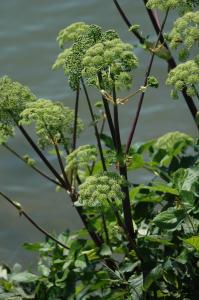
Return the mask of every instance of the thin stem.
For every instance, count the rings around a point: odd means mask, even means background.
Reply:
[[[151,21],[155,30],[157,35],[160,35],[160,41],[169,52],[169,57],[168,61],[169,69],[172,69],[176,67],[177,65],[174,58],[173,57],[166,42],[162,33],[162,31],[159,25],[159,21],[158,21],[156,16],[154,12],[146,7],[147,1],[148,0],[143,0],[144,3]],[[199,125],[196,122],[197,107],[196,106],[192,98],[187,94],[186,89],[186,88],[182,90],[182,93],[190,112],[195,122],[198,129],[199,129]]]
[[[77,133],[77,126],[78,114],[79,98],[79,85],[76,91],[76,95],[75,108],[74,125],[73,134],[73,139],[72,150],[75,150],[76,149]]]
[[[103,213],[103,211],[101,214],[103,227],[104,229],[105,236],[107,245],[110,247],[111,247],[111,243],[110,242],[108,230],[105,217]]]
[[[72,192],[72,189],[69,181],[66,174],[63,163],[61,157],[58,146],[55,142],[54,145],[54,146],[58,160],[60,166],[61,172],[62,170],[62,175],[64,179],[65,183],[66,186],[68,191],[71,192]]]
[[[123,157],[121,141],[118,114],[118,109],[116,99],[117,99],[115,85],[113,85],[113,91],[114,111],[114,124],[115,130],[116,148],[119,160],[119,169],[120,175],[122,175],[128,182],[127,173],[127,169],[125,163],[124,165]],[[123,210],[124,216],[125,227],[132,240],[136,239],[135,238],[135,233],[132,220],[132,215],[130,202],[128,186],[122,186],[122,192],[124,193],[125,197],[122,201]],[[113,77],[113,81],[114,83],[114,79]]]
[[[121,152],[121,142],[120,131],[119,122],[118,111],[117,98],[116,93],[115,84],[113,84],[113,98],[114,103],[113,107],[114,113],[114,120],[115,136],[116,146],[118,154]],[[113,79],[113,83],[114,83],[114,77]]]
[[[143,91],[140,96],[140,97],[137,110],[136,113],[136,115],[133,123],[132,126],[127,142],[126,147],[126,154],[128,153],[135,131],[140,114],[145,93],[144,91]],[[151,55],[150,61],[147,70],[143,86],[145,86],[147,85],[147,81],[148,77],[150,74],[152,66],[154,59],[155,54],[154,51]],[[164,20],[162,24],[161,29],[158,36],[155,46],[155,48],[156,48],[159,42],[160,36],[162,32],[166,22],[168,15],[169,10],[167,10]]]
[[[19,159],[24,162],[24,163],[30,167],[42,176],[44,177],[53,183],[60,186],[60,187],[65,188],[59,181],[57,181],[50,177],[38,168],[33,165],[27,163],[25,159],[13,149],[9,146],[7,144],[3,144],[3,148],[4,146],[5,148]]]
[[[160,34],[160,41],[169,52],[169,58],[167,61],[169,68],[170,69],[174,69],[177,65],[171,53],[162,33],[160,30],[159,21],[152,10],[148,9],[147,10],[150,18],[155,30],[157,34]],[[190,96],[187,95],[186,89],[185,88],[182,92],[184,98],[190,112],[198,129],[199,129],[199,126],[196,121],[197,108],[193,100]],[[126,24],[129,28],[133,25],[131,23],[128,19],[126,15],[119,4],[117,0],[113,0],[113,1],[117,8],[121,16]],[[134,30],[130,31],[137,37],[141,44],[145,44],[146,39],[141,36],[138,31]],[[148,0],[143,0],[146,6],[147,1]]]
[[[38,147],[26,131],[22,125],[17,124],[17,126],[24,136],[29,143],[35,151],[45,164],[48,168],[55,176],[63,186],[67,188],[65,183],[61,176],[59,174],[51,164]]]
[[[52,240],[57,244],[66,249],[69,249],[69,247],[68,247],[61,242],[55,238],[50,234],[34,221],[32,217],[22,208],[21,204],[12,200],[6,195],[4,193],[0,192],[0,195],[6,200],[19,211],[19,214],[22,215],[36,228],[47,237]]]
[[[92,107],[90,99],[83,79],[81,77],[81,81],[86,98],[88,104],[89,110],[93,124],[95,132],[97,143],[99,151],[102,164],[104,172],[105,171],[107,171],[105,160],[103,153],[102,146],[101,144],[99,132],[97,127],[95,118]]]
[[[108,123],[110,131],[113,141],[113,142],[116,147],[115,134],[115,130],[112,118],[109,107],[107,99],[102,95],[102,99],[104,106],[105,111]],[[100,72],[98,73],[98,77],[99,85],[101,90],[104,90],[102,76]]]
[[[117,0],[113,0],[114,3],[116,7],[122,18],[126,24],[129,28],[132,26],[131,22],[129,21],[126,15],[119,4]],[[132,30],[133,34],[137,37],[141,44],[144,44],[145,40],[137,30]]]

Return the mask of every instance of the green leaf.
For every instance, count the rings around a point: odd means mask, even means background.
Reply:
[[[80,268],[82,270],[86,268],[87,266],[86,262],[85,261],[84,257],[79,257],[75,262],[75,267]]]
[[[40,243],[38,242],[34,243],[24,243],[23,246],[26,250],[35,251],[39,251],[42,247]]]
[[[133,170],[141,168],[143,168],[145,164],[145,162],[142,155],[140,154],[134,154],[131,159],[130,162],[129,164],[128,162],[128,170]]]
[[[171,207],[167,209],[167,210],[160,213],[153,219],[153,221],[156,225],[157,226],[163,230],[170,230],[172,231],[176,229],[181,223],[185,217],[185,215],[184,210],[175,208],[176,207]]]
[[[195,192],[196,190],[196,186],[199,180],[199,167],[194,167],[196,168],[189,168],[185,169],[181,168],[176,171],[173,175],[173,182],[175,187],[180,191],[182,190],[187,191],[191,191]]]
[[[11,280],[14,281],[21,283],[27,283],[34,282],[38,280],[38,276],[34,274],[30,273],[26,271],[16,274],[11,275]]]
[[[115,149],[114,146],[114,145],[113,141],[111,137],[105,134],[100,134],[100,139],[104,142],[105,146],[113,150]]]
[[[120,272],[124,273],[127,272],[132,272],[140,263],[138,260],[136,263],[128,262],[123,263],[120,267],[120,269],[119,267]]]
[[[99,255],[100,254],[102,256],[111,256],[112,254],[112,252],[109,246],[105,244],[102,245]]]
[[[184,239],[183,241],[188,244],[192,246],[194,248],[199,252],[199,236],[193,236],[187,239]]]
[[[158,235],[149,235],[151,236],[146,236],[145,235],[144,240],[151,242],[155,244],[160,244],[168,246],[174,246],[174,244],[170,242],[170,241],[163,237]],[[144,237],[140,238],[143,239],[143,238]]]
[[[158,265],[153,269],[152,269],[145,279],[143,285],[143,290],[146,291],[147,291],[154,281],[155,281],[162,277],[163,273],[163,269],[162,265]]]

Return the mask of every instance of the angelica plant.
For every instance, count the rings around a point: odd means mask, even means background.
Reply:
[[[87,171],[87,172],[91,172],[91,169],[89,168],[92,168],[94,163],[98,160],[97,159],[98,152],[95,146],[88,145],[84,145],[80,146],[69,154],[66,159],[66,167],[65,169],[67,173],[71,172],[72,176],[76,178],[77,174],[81,176],[83,171],[84,172]]]
[[[28,104],[21,114],[20,124],[28,125],[35,122],[36,129],[36,133],[38,137],[38,143],[43,149],[50,145],[52,145],[55,143],[62,144],[67,147],[71,147],[73,131],[74,112],[71,108],[65,107],[62,103],[58,102],[54,102],[50,100],[46,99],[38,99],[36,102]],[[77,133],[79,134],[83,129],[83,125],[82,120],[78,119]]]
[[[98,43],[91,47],[87,50],[83,59],[83,67],[82,74],[87,80],[89,84],[93,84],[100,88],[100,86],[97,74],[100,72],[103,80],[103,85],[106,90],[112,90],[114,83],[117,89],[128,88],[132,85],[132,75],[131,71],[138,66],[138,61],[137,57],[133,54],[133,48],[130,44],[124,43],[118,38],[110,41],[110,40]]]
[[[36,96],[32,93],[28,87],[24,86],[18,82],[13,81],[12,79],[7,76],[3,76],[5,77],[0,78],[0,121],[1,135],[5,136],[13,135],[14,126],[19,122],[21,118],[20,113],[25,109],[27,104],[31,103],[36,101]]]
[[[166,83],[173,86],[172,94],[171,94],[174,98],[178,97],[178,91],[182,91],[186,86],[188,95],[192,96],[196,96],[198,93],[196,88],[195,85],[198,85],[199,81],[199,66],[197,62],[197,59],[196,61],[192,60],[187,61],[187,62],[179,64],[175,69],[171,70],[168,76]]]
[[[174,22],[173,28],[169,36],[170,40],[170,44],[172,48],[176,48],[180,45],[182,44],[189,50],[195,45],[197,46],[199,42],[199,32],[198,28],[199,24],[199,12],[197,11],[195,12],[189,12],[185,14]]]
[[[95,175],[87,177],[84,183],[79,186],[79,201],[83,206],[88,207],[108,207],[109,205],[109,201],[113,201],[118,204],[125,197],[124,193],[122,191],[121,186],[125,184],[125,180],[121,176],[116,173],[112,172],[105,172],[103,173],[99,173]]]
[[[147,3],[147,7],[151,9],[161,9],[159,10],[173,9],[177,8],[181,13],[186,11],[191,10],[196,6],[198,5],[198,0],[148,0]]]
[[[141,144],[133,142],[144,99],[149,87],[159,88],[159,79],[150,74],[156,56],[162,57],[171,68],[166,83],[173,88],[173,96],[182,91],[194,118],[199,114],[191,96],[198,96],[199,66],[197,55],[188,61],[184,51],[184,63],[177,65],[164,37],[164,27],[171,9],[177,8],[181,13],[193,9],[198,1],[184,0],[155,0],[143,1],[149,8],[148,12],[157,33],[157,40],[152,43],[144,39],[145,33],[140,33],[138,25],[132,26],[117,1],[113,0],[118,10],[132,32],[149,51],[150,58],[144,76],[137,90],[121,97],[118,92],[131,88],[135,71],[138,66],[138,59],[131,44],[124,42],[114,29],[104,31],[101,26],[79,22],[68,26],[59,32],[57,39],[62,52],[58,56],[53,66],[54,70],[62,68],[75,97],[74,109],[67,107],[63,103],[46,99],[36,99],[29,89],[5,77],[0,80],[0,142],[7,150],[66,193],[85,228],[75,235],[63,234],[57,239],[42,228],[26,213],[20,203],[11,199],[0,190],[0,195],[12,205],[48,238],[45,244],[26,244],[27,248],[42,251],[38,275],[31,278],[31,285],[26,288],[33,293],[28,298],[44,300],[49,299],[134,299],[191,299],[190,285],[198,300],[198,276],[197,272],[198,254],[198,219],[199,214],[198,199],[198,142],[187,134],[175,131]],[[191,48],[198,45],[198,12],[188,12],[175,23],[170,35],[171,46],[177,48],[180,41],[191,57]],[[9,145],[8,137],[14,135],[15,124],[52,175],[48,175],[37,167],[37,160],[17,152]],[[120,115],[120,105],[128,105],[129,113],[131,109],[130,97],[136,99],[139,93],[139,99],[130,130],[127,138],[121,128]],[[2,290],[16,298],[16,293],[27,287],[23,284],[19,287],[22,273],[10,280],[0,278],[0,299]],[[86,126],[93,126],[97,146],[81,143],[78,139],[80,134]],[[79,116],[79,102],[86,100],[91,120],[84,125]],[[96,99],[90,96],[90,86],[94,86],[102,99],[95,106]],[[158,9],[165,10],[161,25],[157,13],[150,9]],[[149,172],[143,182],[134,170]],[[29,125],[35,130],[37,141],[28,133]],[[95,111],[99,105],[103,119],[102,124]],[[51,162],[48,157],[56,154],[57,163]]]

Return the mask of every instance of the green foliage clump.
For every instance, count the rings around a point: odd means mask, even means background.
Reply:
[[[167,133],[159,138],[157,140],[154,145],[154,148],[157,149],[161,149],[166,150],[169,152],[173,151],[177,144],[178,148],[178,152],[181,152],[185,146],[186,147],[188,146],[186,145],[191,145],[194,143],[194,139],[190,136],[184,133],[176,131],[172,132]]]
[[[97,158],[97,151],[96,147],[89,145],[85,145],[78,147],[78,148],[70,153],[67,157],[67,163],[66,170],[75,170],[82,169],[86,168],[89,164],[89,162],[95,162]]]
[[[115,83],[116,88],[126,88],[131,86],[132,82],[132,75],[130,72],[138,65],[138,61],[136,57],[132,51],[134,47],[129,44],[123,43],[118,37],[117,39],[109,40],[104,42],[100,42],[91,47],[87,50],[83,59],[83,65],[84,67],[83,72],[83,76],[85,76],[90,84],[94,84],[98,87],[100,87],[98,80],[98,75],[100,71],[103,80],[104,88],[110,90]]]
[[[4,124],[0,123],[0,145],[5,144],[7,142],[8,138],[14,135],[14,128],[11,126],[7,124]]]
[[[132,80],[132,74],[129,73],[137,66],[138,62],[132,51],[133,47],[129,44],[125,44],[120,40],[118,35],[114,30],[110,30],[103,32],[100,26],[94,25],[88,25],[84,24],[83,29],[76,32],[74,37],[74,43],[69,49],[65,49],[58,57],[53,66],[53,69],[57,69],[63,66],[66,76],[67,74],[70,87],[74,90],[78,88],[81,77],[87,77],[88,83],[97,85],[99,87],[97,74],[101,71],[104,82],[105,88],[109,88],[113,85],[112,78],[114,75],[116,88],[130,87]],[[69,35],[68,30],[65,29],[66,37]]]
[[[74,119],[74,112],[71,108],[65,107],[61,102],[54,102],[50,100],[44,99],[40,99],[33,103],[28,104],[26,109],[21,113],[21,119],[20,124],[27,124],[36,123],[36,133],[38,137],[38,143],[42,148],[46,148],[47,146],[59,143],[63,143],[64,145],[69,146],[72,140],[73,129]],[[78,120],[77,132],[80,133],[83,128],[83,123],[79,118]]]
[[[194,1],[196,0],[148,0],[147,5],[147,7],[151,9],[155,9],[166,10],[171,8],[173,9],[175,8],[179,8],[181,12],[182,12],[193,9],[194,7],[198,5],[198,0]]]
[[[59,54],[57,58],[52,67],[53,70],[57,70],[58,69],[63,68],[63,65],[64,67],[66,60],[67,62],[68,57],[71,53],[71,48],[68,48],[66,49]]]
[[[72,89],[75,90],[79,87],[79,82],[82,76],[82,68],[83,70],[82,61],[83,57],[87,49],[93,45],[100,39],[102,34],[101,27],[100,27],[96,25],[89,25],[89,26],[85,34],[78,36],[74,43],[70,49],[70,52],[65,61],[64,65],[64,69],[65,73],[68,77],[69,84]]]
[[[174,87],[172,91],[172,94],[173,98],[177,97],[177,91],[181,91],[185,88],[187,87],[187,94],[191,96],[195,96],[196,94],[196,90],[194,86],[195,85],[199,83],[199,66],[196,60],[190,60],[188,61],[180,64],[175,68],[169,72],[168,77],[166,81],[166,84],[171,85]]]
[[[5,142],[9,136],[13,135],[14,131],[13,127],[19,122],[20,118],[20,113],[25,109],[27,104],[36,101],[35,95],[31,92],[29,88],[19,83],[14,81],[7,76],[5,76],[0,78],[0,134],[0,138],[1,142]]]
[[[88,207],[95,207],[97,206],[102,207],[106,207],[109,205],[108,201],[116,201],[114,202],[121,201],[124,197],[124,195],[121,189],[121,186],[125,184],[123,177],[122,177],[116,173],[112,172],[103,172],[105,173],[101,173],[91,176],[87,177],[84,183],[79,186],[80,190],[79,191],[79,201],[83,206]]]
[[[186,49],[189,50],[196,44],[197,46],[199,42],[199,27],[198,29],[199,21],[199,11],[195,11],[197,12],[189,12],[184,15],[176,20],[173,26],[173,28],[170,35],[169,36],[170,40],[170,44],[172,48],[177,48],[182,42]]]
[[[59,44],[59,45],[62,49],[63,47],[66,42],[72,42],[80,35],[84,33],[88,30],[89,25],[88,25],[84,22],[76,22],[63,29],[58,33],[57,40]]]

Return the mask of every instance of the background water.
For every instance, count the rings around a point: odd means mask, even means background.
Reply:
[[[12,0],[6,1],[0,0],[0,77],[6,74],[30,87],[37,96],[57,100],[62,100],[69,106],[74,106],[74,95],[68,87],[62,72],[51,72],[51,67],[59,51],[56,41],[56,37],[59,30],[73,22],[82,21],[99,24],[105,29],[113,28],[117,29],[124,40],[132,43],[136,41],[119,16],[111,0],[61,0],[57,1],[51,0]],[[81,226],[79,219],[64,193],[54,193],[54,187],[36,174],[24,164],[16,159],[4,150],[0,148],[0,189],[11,197],[20,202],[35,219],[49,231],[53,230],[58,233],[68,228],[74,229]],[[165,88],[163,84],[166,74],[164,61],[156,60],[152,71],[160,81],[160,89],[147,91],[139,124],[136,131],[135,141],[146,140],[173,130],[180,130],[196,136],[197,131],[183,99],[176,102],[169,99],[169,89]],[[4,199],[0,199],[0,260],[11,264],[18,260],[24,264],[30,264],[31,255],[22,249],[21,244],[25,241],[32,242],[43,238],[27,221],[19,217],[16,212]],[[142,1],[124,0],[120,1],[133,24],[141,23],[143,31],[146,35],[153,32],[146,13],[141,5]],[[136,109],[136,103],[131,102],[120,109],[123,141],[126,137]],[[134,89],[143,84],[143,78],[149,58],[140,48],[134,49],[140,60],[140,67],[136,74]],[[11,143],[21,154],[25,154],[31,150],[17,131],[17,138]],[[91,129],[86,129],[81,139],[81,143],[93,143]],[[83,119],[88,123],[87,107],[83,97],[80,112]],[[175,16],[171,16],[167,25],[168,31]],[[92,89],[91,94],[96,101],[99,96]]]

